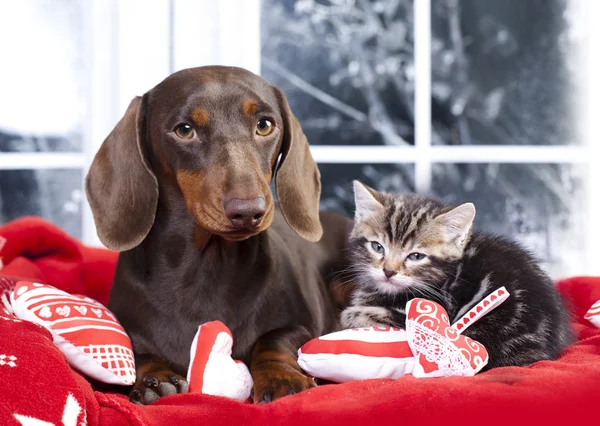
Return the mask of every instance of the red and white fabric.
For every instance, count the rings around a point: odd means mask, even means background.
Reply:
[[[298,362],[301,368],[310,376],[339,383],[375,378],[386,378],[395,379],[410,373],[414,370],[414,356],[408,343],[406,331],[402,329],[386,327],[370,327],[372,328],[349,329],[328,334],[311,340],[301,347],[298,353]]]
[[[8,277],[0,276],[0,313],[7,315],[12,315],[12,309],[10,301],[10,295],[16,284],[16,281],[13,279]]]
[[[241,401],[245,401],[249,399],[253,384],[249,370],[245,364],[232,358],[233,337],[230,330],[220,321],[211,321],[200,326],[193,340],[190,352],[190,365],[188,369],[187,378],[190,392],[194,392],[225,397]]]
[[[396,379],[408,374],[418,377],[474,376],[488,363],[488,353],[482,344],[460,334],[472,324],[498,306],[509,297],[508,291],[503,287],[491,293],[474,306],[451,326],[446,312],[442,306],[429,300],[418,298],[410,300],[406,305],[406,330],[386,327],[376,327],[344,330],[326,335],[310,341],[301,347],[298,353],[300,366],[311,376],[339,383],[368,379]]]
[[[600,328],[600,300],[596,302],[595,302],[587,312],[584,317],[586,319],[596,326],[596,327]]]
[[[600,330],[583,317],[591,305],[600,299],[600,277],[574,277],[557,282],[560,293],[570,308],[576,340],[555,361],[542,361],[527,367],[496,368],[470,377],[450,377],[439,380],[420,380],[408,375],[396,380],[379,379],[355,381],[340,385],[323,386],[283,398],[271,404],[245,404],[235,400],[197,393],[179,394],[163,398],[148,407],[131,404],[125,395],[118,395],[107,389],[94,388],[81,374],[69,366],[65,357],[53,343],[51,334],[43,327],[0,314],[0,354],[16,357],[15,366],[0,366],[0,426],[43,425],[80,425],[85,422],[90,426],[118,425],[157,426],[179,424],[236,425],[258,426],[272,423],[290,426],[361,426],[367,424],[394,425],[401,421],[407,424],[446,424],[451,418],[485,422],[486,426],[504,426],[508,424],[542,424],[546,426],[570,424],[593,424],[598,415],[597,403],[600,399]],[[39,218],[25,218],[0,226],[0,235],[8,240],[0,253],[5,263],[0,275],[16,277],[20,280],[46,283],[72,294],[84,294],[106,305],[117,260],[117,253],[85,246],[51,224]]]
[[[136,376],[133,352],[131,342],[126,332],[111,312],[98,302],[88,297],[69,294],[50,286],[32,282],[22,281],[17,283],[10,295],[11,309],[17,318],[39,324],[51,332],[56,345],[65,355],[72,366],[90,377],[105,383],[120,385],[132,385],[135,381]]]
[[[408,343],[415,358],[413,376],[422,377],[473,376],[487,364],[489,359],[487,351],[482,344],[465,336],[462,336],[458,330],[450,325],[447,313],[441,305],[425,299],[413,299],[407,303],[406,308],[407,315],[406,326]]]
[[[2,269],[4,265],[2,255],[2,250],[7,241],[5,237],[0,236],[0,269]]]

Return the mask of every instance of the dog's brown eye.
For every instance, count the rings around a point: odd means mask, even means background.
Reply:
[[[270,134],[273,130],[273,125],[270,120],[264,119],[262,119],[258,121],[256,129],[256,133],[261,136],[266,136]]]
[[[181,138],[184,139],[191,139],[195,136],[195,132],[192,126],[191,126],[187,124],[183,124],[178,126],[175,130],[176,135]]]

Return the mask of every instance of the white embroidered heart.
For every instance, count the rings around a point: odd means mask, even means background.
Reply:
[[[102,310],[97,308],[92,308],[91,310],[98,318],[102,317]]]
[[[47,306],[45,306],[39,311],[38,316],[44,318],[50,318],[52,314],[50,308]]]
[[[74,310],[75,308],[80,314],[85,316],[85,315],[87,312],[87,307],[83,306],[74,306]]]
[[[69,316],[70,312],[70,307],[66,305],[65,306],[56,308],[55,311],[58,315],[66,317]]]
[[[20,296],[28,290],[28,287],[27,286],[24,286],[20,287],[17,291],[17,296]]]

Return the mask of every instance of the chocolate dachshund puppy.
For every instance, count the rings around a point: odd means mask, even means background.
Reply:
[[[297,348],[310,339],[338,329],[337,310],[330,291],[330,278],[340,266],[351,223],[346,218],[319,211],[320,174],[310,152],[308,143],[282,92],[256,75],[240,68],[213,66],[182,70],[173,74],[141,97],[136,97],[98,151],[86,180],[86,191],[101,241],[109,248],[121,252],[108,305],[132,338],[137,366],[137,380],[130,393],[131,401],[148,405],[163,396],[188,391],[185,377],[190,359],[190,345],[200,323],[219,319],[231,329],[235,340],[233,357],[247,362],[254,380],[253,397],[255,402],[267,402],[311,388],[315,381],[304,375],[297,363]],[[275,181],[277,203],[269,186]]]

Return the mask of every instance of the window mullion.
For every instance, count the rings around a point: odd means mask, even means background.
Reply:
[[[431,190],[432,172],[432,165],[430,153],[432,129],[431,112],[431,0],[419,0],[414,2],[414,52],[415,94],[414,98],[415,106],[415,146],[417,155],[415,165],[415,187],[417,192],[427,193]]]

